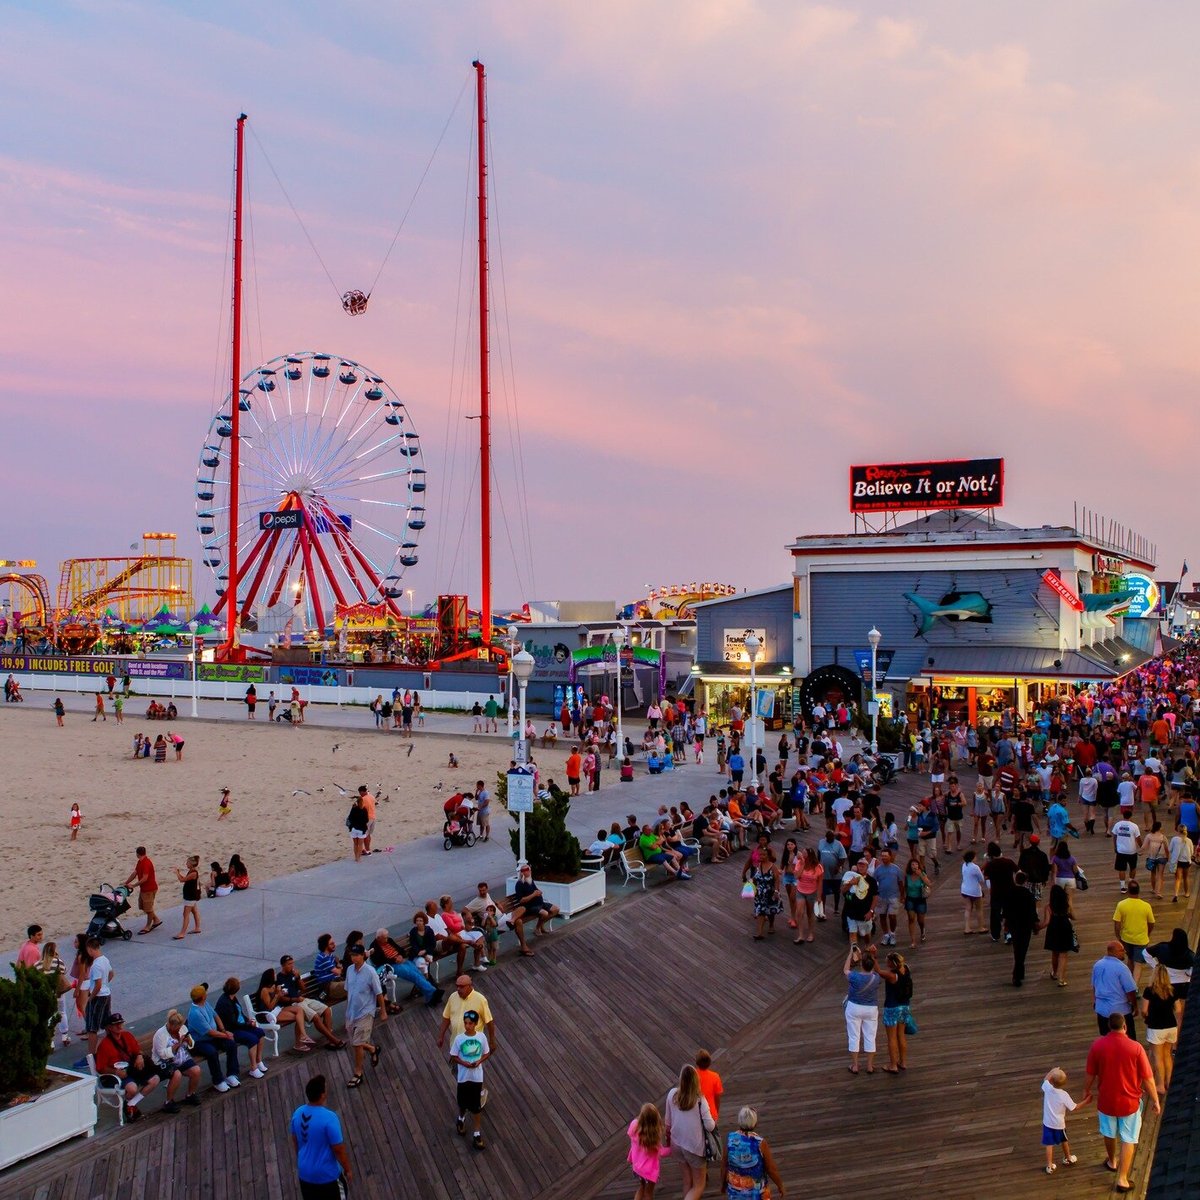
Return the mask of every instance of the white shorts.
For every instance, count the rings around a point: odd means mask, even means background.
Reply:
[[[1147,1042],[1151,1045],[1176,1044],[1178,1040],[1178,1030],[1176,1026],[1162,1029],[1147,1029]]]

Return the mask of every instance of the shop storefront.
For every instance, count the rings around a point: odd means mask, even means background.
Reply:
[[[800,702],[800,690],[793,677],[791,587],[783,586],[724,597],[696,604],[696,662],[692,670],[695,695],[715,724],[728,724],[735,706],[748,715],[751,709],[751,663],[747,645],[755,646],[754,687],[758,694],[758,711],[768,730],[789,727]]]

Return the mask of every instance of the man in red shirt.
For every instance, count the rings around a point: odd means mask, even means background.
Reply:
[[[99,1042],[95,1057],[97,1073],[116,1077],[124,1082],[125,1118],[132,1123],[140,1118],[139,1105],[158,1085],[160,1078],[153,1065],[143,1054],[135,1036],[124,1028],[123,1019],[120,1013],[111,1013],[105,1023],[106,1036]]]
[[[124,883],[127,888],[135,879],[139,890],[138,904],[146,919],[146,925],[138,934],[145,934],[160,926],[163,922],[156,916],[155,903],[158,888],[154,864],[148,857],[145,846],[137,846],[136,851],[136,861],[134,869]]]
[[[1156,1113],[1161,1111],[1159,1097],[1146,1051],[1140,1044],[1126,1036],[1124,1014],[1116,1013],[1109,1017],[1109,1032],[1093,1042],[1086,1061],[1087,1085],[1081,1103],[1087,1103],[1098,1083],[1097,1108],[1100,1131],[1106,1146],[1106,1168],[1117,1172],[1116,1190],[1123,1193],[1132,1190],[1129,1174],[1140,1131],[1142,1112],[1141,1092],[1145,1089]]]
[[[572,750],[566,761],[565,769],[569,786],[569,795],[576,796],[580,794],[580,781],[582,770],[582,757],[577,748]]]

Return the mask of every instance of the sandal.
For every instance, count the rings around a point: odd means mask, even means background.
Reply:
[[[885,1067],[880,1069],[886,1073],[897,1075],[899,1074],[899,1067]]]
[[[183,933],[178,935],[173,935],[173,940],[183,940],[185,935]]]
[[[520,955],[530,957],[534,956],[535,952],[528,948],[523,948]]]
[[[859,1075],[859,1070],[855,1067],[847,1067],[848,1071],[853,1075]]]
[[[377,1067],[382,1053],[383,1047],[377,1046],[370,1051],[370,1056],[373,1068]]]
[[[346,1043],[344,1040],[334,1039],[334,1040],[326,1042],[324,1048],[331,1050],[339,1050],[345,1047]]]
[[[364,1081],[364,1076],[361,1074],[355,1074],[347,1083],[347,1087],[352,1089],[361,1087]]]

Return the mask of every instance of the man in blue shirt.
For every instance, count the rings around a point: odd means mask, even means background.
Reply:
[[[904,882],[904,872],[894,861],[894,856],[891,851],[886,849],[881,852],[879,865],[875,867],[875,878],[878,888],[876,912],[882,934],[881,945],[896,945],[897,917],[903,906],[902,893]]]
[[[352,1173],[338,1117],[326,1107],[326,1081],[324,1075],[316,1075],[309,1080],[305,1089],[307,1102],[296,1110],[291,1120],[290,1130],[296,1155],[302,1200],[344,1200],[347,1194],[346,1187],[352,1180]]]
[[[1121,941],[1113,940],[1106,945],[1106,955],[1094,964],[1092,972],[1092,984],[1094,1007],[1098,1023],[1107,1033],[1109,1016],[1119,1012],[1125,1016],[1127,1035],[1136,1041],[1133,1010],[1137,1000],[1137,987],[1132,974],[1126,963],[1126,953]]]
[[[186,1017],[187,1028],[194,1041],[192,1054],[206,1058],[215,1090],[222,1093],[239,1086],[237,1042],[229,1031],[225,1030],[213,1007],[207,1000],[207,985],[201,984],[192,988],[190,994],[192,1002]],[[226,1072],[221,1071],[220,1052],[226,1054]]]

